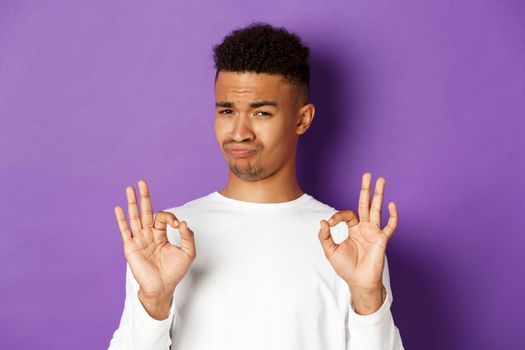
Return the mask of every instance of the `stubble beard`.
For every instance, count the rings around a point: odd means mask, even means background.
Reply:
[[[254,166],[250,164],[243,166],[239,166],[233,162],[228,164],[231,172],[238,177],[246,181],[254,181],[259,180],[267,176],[265,170],[262,166]]]

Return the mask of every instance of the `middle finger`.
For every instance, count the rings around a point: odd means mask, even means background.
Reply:
[[[370,218],[371,223],[377,224],[380,228],[380,221],[381,209],[383,198],[385,184],[386,180],[382,177],[379,177],[376,182],[375,186],[374,195],[371,206],[370,213]]]

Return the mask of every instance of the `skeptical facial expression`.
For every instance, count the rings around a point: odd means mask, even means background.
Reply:
[[[282,75],[250,72],[232,72],[220,71],[215,84],[216,109],[215,114],[215,134],[228,165],[233,174],[246,181],[255,181],[269,176],[277,171],[290,162],[295,162],[295,154],[298,136],[302,130],[298,125],[299,119],[299,107],[300,95],[299,90],[284,80]]]

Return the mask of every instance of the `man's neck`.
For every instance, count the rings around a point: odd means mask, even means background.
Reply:
[[[230,198],[245,201],[259,203],[274,203],[287,202],[298,198],[304,194],[299,185],[295,176],[282,179],[273,179],[271,177],[256,181],[245,181],[236,177],[235,175],[230,172],[228,182],[224,188],[218,192],[223,195]]]

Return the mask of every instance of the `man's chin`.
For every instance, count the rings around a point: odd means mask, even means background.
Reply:
[[[245,181],[256,181],[261,179],[264,178],[264,169],[260,168],[254,168],[250,166],[240,166],[237,164],[230,164],[230,171],[237,177]]]

